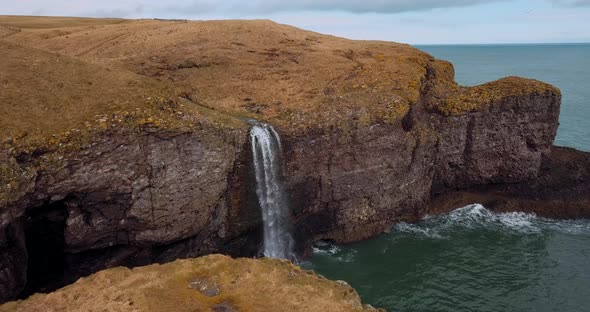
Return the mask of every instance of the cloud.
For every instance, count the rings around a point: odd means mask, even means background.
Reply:
[[[434,0],[293,0],[286,1],[282,0],[227,0],[223,1],[213,0],[183,0],[177,1],[135,0],[107,0],[97,1],[83,0],[73,1],[59,0],[55,1],[39,0],[31,0],[27,1],[1,1],[0,6],[0,12],[6,12],[3,14],[30,14],[35,11],[50,15],[86,15],[101,16],[110,15],[124,17],[158,15],[189,15],[214,14],[249,15],[304,11],[336,11],[354,13],[395,13],[417,11],[425,11],[440,8],[463,7],[509,0],[448,0],[444,1]],[[576,2],[588,2],[579,0]]]
[[[553,3],[559,5],[566,6],[577,7],[590,6],[590,0],[552,0]]]
[[[122,17],[135,18],[148,17],[171,18],[241,18],[268,17],[274,14],[291,14],[301,12],[337,12],[355,14],[373,13],[378,14],[391,14],[409,12],[427,12],[436,9],[446,9],[466,7],[473,7],[485,4],[505,2],[517,3],[522,0],[385,0],[180,0],[172,1],[150,0],[79,0],[75,1],[67,0],[32,0],[22,1],[0,1],[0,10],[1,14],[90,16],[103,17]],[[579,7],[590,6],[590,0],[544,0],[545,4],[552,4],[557,7]]]
[[[310,0],[288,1],[259,0],[257,1],[241,1],[233,5],[233,8],[251,12],[270,13],[296,11],[341,11],[353,13],[397,13],[401,12],[429,10],[438,8],[457,7],[461,7],[501,1],[502,0],[449,0],[445,1],[431,0],[367,0],[363,1],[355,0]]]
[[[101,9],[92,11],[95,4],[88,4],[87,15],[94,15],[103,16],[112,15],[124,17],[153,16],[165,15],[172,17],[211,14],[223,14],[232,16],[249,15],[261,15],[277,13],[287,13],[307,11],[324,12],[334,11],[352,13],[396,13],[418,11],[426,11],[441,8],[464,7],[496,2],[509,1],[507,0],[448,0],[444,1],[430,0],[367,0],[363,1],[355,0],[252,0],[248,1],[234,0],[219,1],[215,0],[190,0],[171,2],[144,0],[139,4],[132,1],[120,1],[106,0],[98,3],[102,3]]]

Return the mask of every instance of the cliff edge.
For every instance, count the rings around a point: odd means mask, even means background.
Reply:
[[[330,281],[309,271],[305,271],[287,261],[272,259],[234,259],[219,255],[212,255],[201,258],[181,260],[162,265],[153,265],[131,269],[120,267],[102,271],[82,279],[71,285],[49,294],[37,294],[26,300],[7,303],[0,306],[1,312],[38,311],[157,311],[224,311],[228,312],[253,311],[379,311],[367,305],[363,305],[357,293],[347,283]]]
[[[477,110],[507,97],[531,94],[560,94],[556,88],[538,81],[523,79],[507,79],[472,88],[456,86],[452,64],[439,60],[409,45],[388,42],[349,40],[304,30],[266,20],[185,21],[149,20],[105,20],[90,27],[80,27],[80,20],[72,21],[74,27],[42,29],[32,22],[32,26],[5,17],[4,24],[23,27],[20,32],[7,36],[5,40],[78,58],[87,62],[111,68],[123,69],[174,86],[178,94],[201,105],[234,115],[263,119],[289,132],[323,129],[356,127],[378,123],[395,123],[405,116],[412,107],[425,100],[424,89],[435,71],[439,81],[431,88],[433,97],[443,102],[429,102],[429,108],[447,115],[457,115]]]
[[[528,192],[527,185],[536,185],[538,194],[551,185],[559,195],[560,178],[540,181],[539,175],[565,178],[567,174],[553,175],[554,164],[552,146],[558,124],[561,95],[558,89],[543,82],[513,76],[474,87],[459,86],[454,80],[454,66],[408,45],[377,41],[356,41],[311,32],[265,20],[243,21],[184,21],[95,19],[0,16],[0,104],[0,253],[0,301],[55,289],[99,270],[121,265],[134,266],[214,253],[252,257],[260,248],[261,218],[255,191],[247,118],[271,123],[281,136],[286,187],[299,251],[316,238],[348,243],[377,235],[399,221],[416,220],[430,209],[431,199],[464,190],[474,190],[496,185],[522,185],[512,198]],[[560,214],[569,207],[567,201],[544,211]],[[588,153],[573,151],[580,159],[588,159]],[[510,209],[522,209],[523,205],[512,205]],[[588,198],[580,191],[578,199]]]

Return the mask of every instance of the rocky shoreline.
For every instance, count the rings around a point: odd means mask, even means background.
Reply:
[[[457,207],[461,207],[471,203],[479,203],[492,210],[502,212],[508,212],[517,211],[533,213],[539,216],[554,219],[590,219],[590,200],[588,196],[590,192],[590,158],[588,153],[569,148],[553,146],[550,154],[543,159],[537,178],[517,183],[484,185],[445,193],[434,196],[429,206],[428,213],[433,214],[446,213]]]
[[[561,96],[558,89],[538,81],[511,76],[473,88],[456,85],[452,65],[404,44],[348,40],[306,31],[268,21],[225,21],[203,22],[137,20],[113,24],[53,29],[30,29],[18,23],[18,31],[0,35],[1,67],[8,69],[0,73],[2,116],[0,163],[0,253],[0,303],[41,290],[52,290],[100,270],[122,265],[131,267],[217,253],[252,257],[259,251],[261,218],[254,187],[247,117],[266,121],[278,129],[283,145],[284,177],[291,204],[296,240],[300,251],[316,239],[350,242],[369,238],[389,229],[395,222],[416,220],[427,213],[442,212],[476,200],[492,209],[533,211],[551,217],[589,217],[589,153],[552,146],[557,129]],[[49,280],[41,278],[40,272],[49,272]]]

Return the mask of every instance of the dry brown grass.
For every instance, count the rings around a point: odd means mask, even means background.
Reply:
[[[143,20],[120,21],[38,17],[3,17],[14,25],[29,26],[18,33],[11,33],[3,39],[17,44],[54,52],[77,59],[77,63],[68,63],[69,69],[46,70],[21,62],[4,75],[8,81],[17,81],[19,71],[38,77],[28,82],[26,78],[18,80],[23,90],[13,83],[12,103],[21,96],[28,103],[16,105],[4,101],[2,110],[21,110],[13,113],[22,115],[22,123],[39,124],[38,132],[47,130],[42,112],[47,111],[47,120],[66,113],[66,109],[75,109],[72,105],[57,106],[50,112],[59,98],[84,102],[79,112],[72,113],[72,121],[86,109],[96,113],[105,109],[102,93],[115,98],[112,102],[119,103],[121,97],[107,91],[121,89],[124,98],[138,98],[155,90],[167,88],[199,105],[227,114],[262,119],[276,124],[285,131],[305,131],[310,128],[348,128],[378,123],[397,123],[421,97],[428,72],[436,69],[441,73],[432,89],[437,101],[430,106],[444,114],[461,114],[477,109],[500,97],[536,91],[545,85],[531,86],[531,81],[522,79],[504,89],[503,83],[474,88],[460,88],[454,83],[452,64],[433,60],[431,56],[408,45],[377,41],[355,41],[316,33],[264,20],[190,21]],[[70,80],[62,83],[72,88],[60,91],[40,81]],[[138,87],[128,87],[122,79],[133,79],[139,83]],[[41,29],[33,25],[56,25],[72,27]],[[28,51],[7,51],[14,56],[26,56]],[[78,82],[88,80],[97,80],[93,88]],[[110,78],[107,69],[117,74]],[[484,90],[486,98],[477,97]],[[26,92],[37,94],[31,98]],[[53,66],[46,62],[46,68]]]
[[[108,67],[126,70],[174,85],[182,92],[203,105],[234,114],[250,116],[282,123],[290,128],[314,126],[337,126],[350,121],[365,123],[380,121],[396,121],[419,99],[421,82],[426,74],[426,65],[433,57],[407,45],[374,41],[356,41],[324,35],[264,20],[244,21],[170,21],[137,20],[113,25],[45,30],[31,29],[6,37],[11,41],[80,58],[85,61]],[[251,113],[247,108],[253,103],[265,108],[257,114]]]
[[[49,312],[54,311],[172,311],[179,312],[210,311],[213,306],[225,302],[230,304],[238,311],[329,311],[333,312],[348,311],[362,311],[366,309],[361,303],[358,295],[350,286],[332,281],[303,270],[287,261],[272,259],[233,259],[218,254],[195,259],[181,260],[162,265],[152,265],[133,269],[117,268],[102,271],[48,295],[37,294],[24,301],[13,302],[0,306],[0,312],[37,311]],[[190,288],[189,284],[194,280],[205,281],[210,285],[216,285],[219,291],[217,295],[210,297],[196,289]]]
[[[237,125],[237,121],[177,97],[177,93],[171,85],[126,71],[103,67],[74,58],[11,43],[0,41],[0,81],[0,136],[3,141],[8,141],[13,145],[24,146],[29,142],[35,145],[58,144],[60,139],[88,130],[104,130],[110,127],[123,126],[127,127],[146,126],[166,128],[191,127],[192,123],[206,119],[212,122]]]
[[[528,94],[545,94],[547,93],[560,94],[560,90],[548,84],[535,80],[512,76],[473,87],[467,88],[461,88],[454,92],[448,95],[441,105],[435,107],[438,111],[447,116],[454,115],[459,115],[478,110],[486,106],[497,102],[506,97],[526,96]]]
[[[25,135],[38,136],[47,133],[55,134],[77,126],[83,121],[92,121],[95,116],[109,113],[119,110],[131,110],[147,108],[151,98],[173,97],[171,90],[156,81],[127,72],[111,70],[72,58],[10,43],[2,42],[0,46],[0,69],[0,102],[0,133],[6,136],[16,137]]]

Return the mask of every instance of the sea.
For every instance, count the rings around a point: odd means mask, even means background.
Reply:
[[[329,242],[317,242],[313,248],[313,255],[301,265],[331,279],[345,281],[357,290],[364,302],[389,311],[459,312],[486,311],[590,312],[590,220],[552,220],[525,213],[495,213],[478,204],[474,203],[443,215],[429,216],[414,224],[403,223],[395,225],[390,231],[375,238],[354,244],[336,245]],[[557,86],[562,92],[560,123],[555,144],[590,151],[590,44],[529,44],[525,45],[471,45],[417,46],[439,59],[451,61],[455,66],[457,83],[471,86],[509,76],[520,76],[541,80]]]

